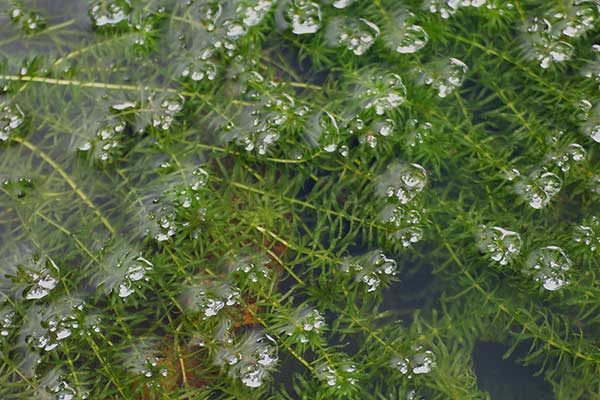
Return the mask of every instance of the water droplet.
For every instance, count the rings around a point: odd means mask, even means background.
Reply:
[[[204,80],[212,81],[216,78],[217,72],[217,66],[213,63],[209,61],[198,60],[192,63],[189,63],[182,68],[180,75],[183,79],[188,79],[192,81],[197,82]]]
[[[600,249],[600,220],[596,216],[592,216],[589,220],[584,222],[584,224],[576,226],[573,237],[574,241],[583,245],[592,252],[594,252],[598,249]]]
[[[364,107],[367,109],[374,109],[377,115],[381,115],[398,107],[405,102],[406,98],[407,90],[400,76],[393,73],[376,74],[370,78],[370,82],[365,87],[361,87],[359,94],[364,100]]]
[[[233,341],[224,341],[219,349],[215,357],[216,364],[222,366],[228,366],[230,375],[239,378],[244,385],[253,388],[260,387],[268,377],[270,372],[275,366],[278,360],[276,341],[268,335],[262,336],[259,331],[251,331],[238,343],[234,344]]]
[[[417,352],[413,356],[413,363],[412,370],[414,374],[424,374],[429,373],[436,364],[435,359],[434,353],[430,350],[421,351],[421,348],[417,348]]]
[[[538,170],[525,177],[515,185],[517,192],[533,209],[540,209],[548,205],[550,201],[560,190],[562,186],[562,180],[555,174],[551,172],[543,170]]]
[[[111,108],[117,111],[123,111],[129,109],[136,108],[137,106],[136,102],[126,101],[124,102],[115,104],[111,106]]]
[[[198,312],[203,315],[203,319],[207,319],[216,315],[225,307],[233,306],[239,303],[240,295],[239,289],[224,284],[220,285],[216,284],[212,285],[198,284],[187,288],[182,295],[182,301],[186,308],[190,309],[194,312]]]
[[[374,250],[362,255],[350,257],[345,257],[342,261],[339,267],[342,271],[353,275],[355,281],[362,282],[367,286],[367,292],[372,292],[379,288],[380,284],[389,277],[395,276],[397,272],[397,266],[396,261],[386,256],[379,250]]]
[[[325,112],[315,113],[309,122],[307,133],[307,139],[312,146],[320,146],[325,151],[330,153],[336,151],[341,141],[341,136],[337,121],[335,117],[331,113],[324,111]]]
[[[438,96],[444,98],[461,86],[465,78],[468,68],[463,62],[455,58],[451,58],[446,61],[439,61],[431,63],[421,70],[421,74],[420,81],[431,86],[438,91]]]
[[[79,396],[77,392],[65,379],[66,374],[59,368],[54,368],[48,372],[41,378],[39,386],[36,390],[35,397],[37,399],[50,399],[52,398],[56,400],[73,400],[77,398],[83,399],[85,397]]]
[[[479,237],[479,246],[482,251],[488,254],[491,259],[497,262],[501,265],[507,265],[520,252],[522,241],[520,236],[518,233],[504,229],[500,227],[494,227],[488,228],[483,225]]]
[[[423,48],[428,42],[429,38],[427,33],[420,25],[416,24],[417,20],[415,14],[404,11],[399,14],[394,20],[390,19],[384,30],[385,34],[384,39],[387,47],[401,54],[411,54],[416,52]]]
[[[321,12],[319,4],[313,1],[305,0],[289,0],[281,2],[276,17],[280,26],[284,28],[291,25],[293,33],[298,35],[311,34],[317,32],[321,27]]]
[[[527,48],[526,57],[533,60],[537,60],[542,68],[547,69],[554,63],[559,63],[570,59],[574,51],[573,46],[567,42],[559,40],[556,33],[556,29],[549,20],[544,18],[535,17],[531,19],[526,27],[525,40]]]
[[[117,246],[113,249],[106,252],[103,257],[100,270],[92,276],[92,282],[98,287],[103,287],[106,294],[116,291],[118,296],[124,299],[131,295],[135,291],[136,283],[143,280],[147,280],[146,274],[154,268],[153,264],[145,258],[139,255],[135,248],[130,248],[124,244]]]
[[[195,8],[191,10],[194,17],[198,18],[207,31],[210,32],[214,31],[222,14],[223,10],[221,5],[219,1],[205,1],[201,2],[190,2],[190,5]]]
[[[560,247],[554,246],[547,246],[538,249],[532,252],[529,257],[524,272],[533,276],[536,281],[541,282],[544,288],[551,291],[557,290],[569,283],[567,272],[571,267],[571,261]]]
[[[332,5],[336,8],[339,9],[347,8],[348,7],[354,3],[355,3],[356,0],[335,0]]]
[[[412,378],[413,374],[417,375],[429,373],[436,365],[436,358],[434,353],[430,350],[424,350],[422,346],[414,346],[407,356],[402,356],[398,355],[392,358],[391,363],[393,367],[399,370],[402,374]]]
[[[454,0],[426,0],[424,5],[426,9],[430,12],[439,14],[442,18],[447,19],[451,16],[455,14],[458,9],[460,5],[460,1]]]
[[[229,269],[232,272],[240,276],[242,281],[250,281],[251,283],[255,283],[262,281],[269,276],[270,272],[268,265],[270,263],[270,259],[266,257],[258,257],[242,256],[231,262]]]
[[[19,25],[22,30],[27,34],[33,34],[41,31],[46,28],[47,24],[47,20],[37,12],[26,12],[19,8],[15,8],[10,12],[10,16],[13,23]]]
[[[586,113],[587,119],[586,123],[581,127],[582,132],[596,142],[600,144],[600,102],[591,110]]]
[[[325,362],[318,364],[315,370],[316,376],[328,386],[334,387],[338,390],[349,390],[347,386],[352,386],[356,384],[358,380],[356,376],[357,370],[356,366],[347,357],[342,356],[340,360],[336,362],[335,366]]]
[[[582,121],[587,121],[590,117],[591,116],[592,104],[589,100],[585,99],[583,99],[576,104],[575,105],[578,111],[577,118]]]
[[[408,121],[409,130],[407,139],[407,143],[409,146],[414,147],[418,144],[422,144],[429,135],[433,127],[433,125],[429,122],[419,122],[416,118]]]
[[[326,37],[329,44],[331,47],[344,46],[350,51],[359,56],[365,53],[375,41],[380,34],[379,28],[371,22],[362,18],[356,19],[348,17],[335,17],[328,23]]]
[[[386,119],[382,121],[378,121],[374,123],[374,130],[382,136],[386,137],[391,135],[394,130],[395,126],[395,122],[390,119]]]
[[[600,13],[600,7],[595,3],[591,1],[580,0],[578,1],[571,2],[563,9],[566,13],[556,15],[558,29],[565,35],[569,37],[576,38],[581,36],[593,29]]]
[[[300,310],[295,310],[283,326],[279,327],[279,331],[287,337],[293,342],[302,344],[315,343],[321,343],[321,334],[326,328],[325,320],[322,314],[316,309],[308,307]]]
[[[19,128],[23,123],[25,118],[24,114],[21,110],[17,104],[6,101],[4,102],[0,102],[0,141],[6,141],[10,139],[13,132]]]
[[[387,166],[387,171],[377,178],[377,194],[381,197],[385,197],[401,204],[406,204],[418,195],[424,188],[427,183],[427,172],[423,167],[417,164],[406,164],[398,162],[394,162]]]
[[[7,308],[3,308],[5,309],[0,309],[0,343],[2,342],[2,338],[8,336],[14,328],[14,323],[16,314],[14,310]]]
[[[92,3],[89,8],[89,14],[94,26],[98,28],[121,28],[127,26],[127,22],[130,14],[130,7],[127,2],[120,0],[100,0]]]
[[[270,0],[254,0],[253,3],[255,4],[248,4],[240,5],[241,9],[238,9],[238,13],[242,15],[243,22],[246,26],[250,27],[258,25],[264,18],[269,12],[274,2]]]
[[[24,298],[28,300],[39,299],[47,296],[57,285],[58,281],[55,277],[59,271],[57,266],[52,260],[48,258],[48,263],[52,266],[52,270],[44,267],[34,270],[28,270],[30,271],[23,270],[25,278],[28,282],[28,286],[24,292]]]

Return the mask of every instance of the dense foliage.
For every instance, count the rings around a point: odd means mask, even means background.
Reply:
[[[490,397],[478,384],[471,352],[478,341],[503,343],[525,365],[532,365],[558,399],[600,399],[600,162],[600,60],[599,1],[593,0],[83,0],[0,0],[0,399],[482,399]]]

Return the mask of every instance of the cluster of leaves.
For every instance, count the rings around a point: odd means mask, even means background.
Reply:
[[[600,397],[600,279],[600,169],[598,146],[600,139],[600,5],[597,0],[67,0],[0,0],[0,397],[4,399],[184,399],[486,399],[490,395],[478,387],[471,354],[477,340],[493,341],[526,350],[519,362],[535,365],[558,399],[596,399]]]

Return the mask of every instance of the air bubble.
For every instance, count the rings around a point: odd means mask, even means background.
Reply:
[[[592,104],[589,100],[585,99],[583,99],[576,104],[575,105],[578,111],[577,118],[582,121],[587,121],[590,117],[591,116]]]
[[[223,11],[222,7],[219,1],[205,1],[200,3],[199,3],[193,11],[195,17],[199,19],[203,26],[205,27],[206,31],[211,32],[215,30]]]
[[[159,351],[157,350],[159,339],[146,337],[142,337],[137,339],[122,355],[123,359],[123,364],[127,369],[136,374],[152,380],[168,375],[168,370],[163,367],[164,363]],[[153,385],[151,382],[149,385]]]

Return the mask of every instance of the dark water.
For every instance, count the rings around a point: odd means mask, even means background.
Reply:
[[[523,366],[517,361],[521,353],[526,352],[518,349],[507,359],[503,359],[503,354],[508,350],[507,346],[498,343],[484,342],[477,342],[473,352],[473,360],[479,388],[483,391],[487,391],[490,395],[492,400],[554,400],[550,385],[544,381],[543,377],[534,375],[538,369],[534,366]]]

